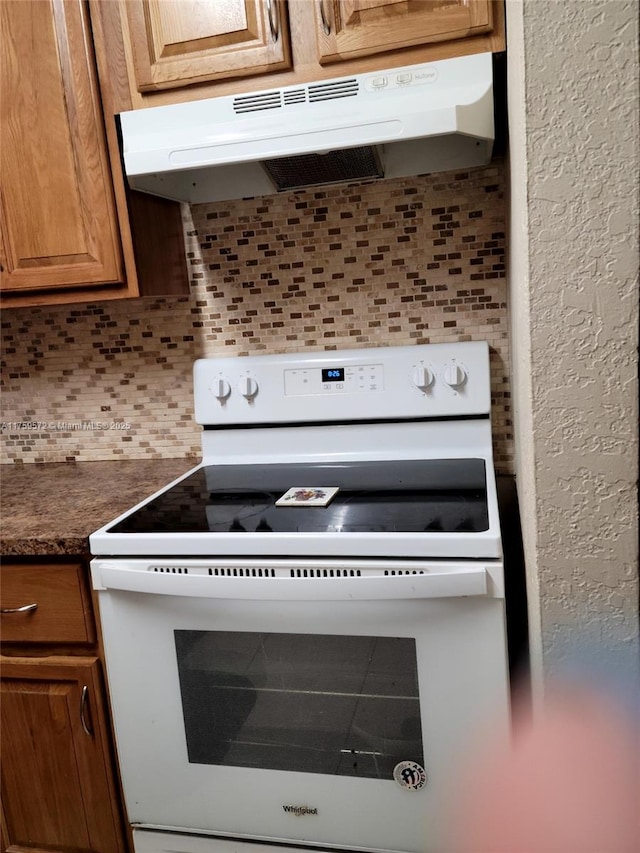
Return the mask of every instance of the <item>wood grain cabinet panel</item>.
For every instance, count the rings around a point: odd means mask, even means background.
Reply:
[[[2,749],[1,781],[3,806],[2,849],[24,853],[47,850],[65,853],[119,853],[125,849],[117,811],[113,808],[114,792],[106,756],[106,722],[102,705],[99,666],[96,658],[4,658],[0,659]]]
[[[451,42],[493,32],[494,25],[493,4],[490,0],[316,0],[316,31],[320,63],[327,63],[438,42]],[[453,47],[450,55],[455,55],[457,51]]]
[[[3,269],[0,281],[4,292],[119,283],[125,282],[121,245],[97,82],[94,71],[91,35],[85,5],[77,0],[4,0],[0,5],[0,23],[2,32],[0,110],[2,141],[0,163],[2,175],[0,205],[4,251]]]
[[[289,86],[485,52],[499,52],[505,49],[505,0],[288,0],[156,0],[89,0],[103,94],[110,89],[109,108],[116,112]],[[280,44],[274,43],[269,22],[269,9],[273,20],[279,20]]]
[[[109,91],[100,91],[93,40],[95,31],[86,0],[0,0],[0,213],[0,302],[3,308],[161,295],[183,295],[189,293],[180,206],[176,203],[131,199],[124,182],[115,118],[107,103]],[[159,230],[163,239],[153,241]]]
[[[141,92],[180,87],[196,83],[284,69],[292,66],[285,4],[280,0],[129,0],[126,5],[137,88]]]
[[[17,565],[5,564],[0,567],[0,628],[2,643],[92,643],[95,639],[90,595],[86,585],[84,568],[81,563],[37,565]]]
[[[86,564],[81,558],[61,560],[5,559],[0,570],[1,617],[0,694],[0,784],[2,803],[0,826],[0,851],[6,853],[128,853],[130,842],[123,816],[100,653]]]

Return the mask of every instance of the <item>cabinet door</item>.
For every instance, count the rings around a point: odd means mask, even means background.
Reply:
[[[239,76],[259,74],[290,67],[291,61],[285,3],[281,0],[130,0],[126,4],[137,87],[140,92],[183,87],[189,84]]]
[[[491,0],[317,0],[316,17],[316,29],[320,63],[327,63],[424,44],[462,39],[490,32],[493,27],[493,12]],[[451,57],[457,53],[452,49]]]
[[[118,853],[125,848],[110,764],[98,663],[95,658],[3,658],[1,662],[0,703],[2,738],[1,782],[3,807],[3,850],[37,851],[48,850],[58,853]]]
[[[3,291],[12,292],[123,282],[120,240],[85,4],[79,0],[4,0],[0,4],[2,43],[0,74],[1,177],[0,216],[5,255],[0,280]]]

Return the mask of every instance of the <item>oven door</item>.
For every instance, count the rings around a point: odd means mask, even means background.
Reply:
[[[92,571],[99,602],[118,752],[130,823],[138,827],[368,850],[426,852],[436,848],[443,802],[482,720],[491,720],[493,730],[506,737],[508,726],[508,690],[503,598],[490,596],[491,572],[484,566],[449,563],[416,571],[416,563],[390,562],[387,577],[367,577],[366,562],[225,561],[149,562],[138,560],[93,560]],[[286,565],[291,583],[276,575]]]

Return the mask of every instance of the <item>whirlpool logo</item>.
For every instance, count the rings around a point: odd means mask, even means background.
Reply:
[[[314,815],[318,815],[318,809],[305,806],[283,805],[283,810],[287,813],[292,814],[297,817],[299,816]]]

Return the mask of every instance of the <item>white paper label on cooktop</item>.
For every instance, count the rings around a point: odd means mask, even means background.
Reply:
[[[279,498],[275,503],[276,506],[302,507],[305,506],[327,506],[339,491],[339,487],[319,487],[292,487]]]

